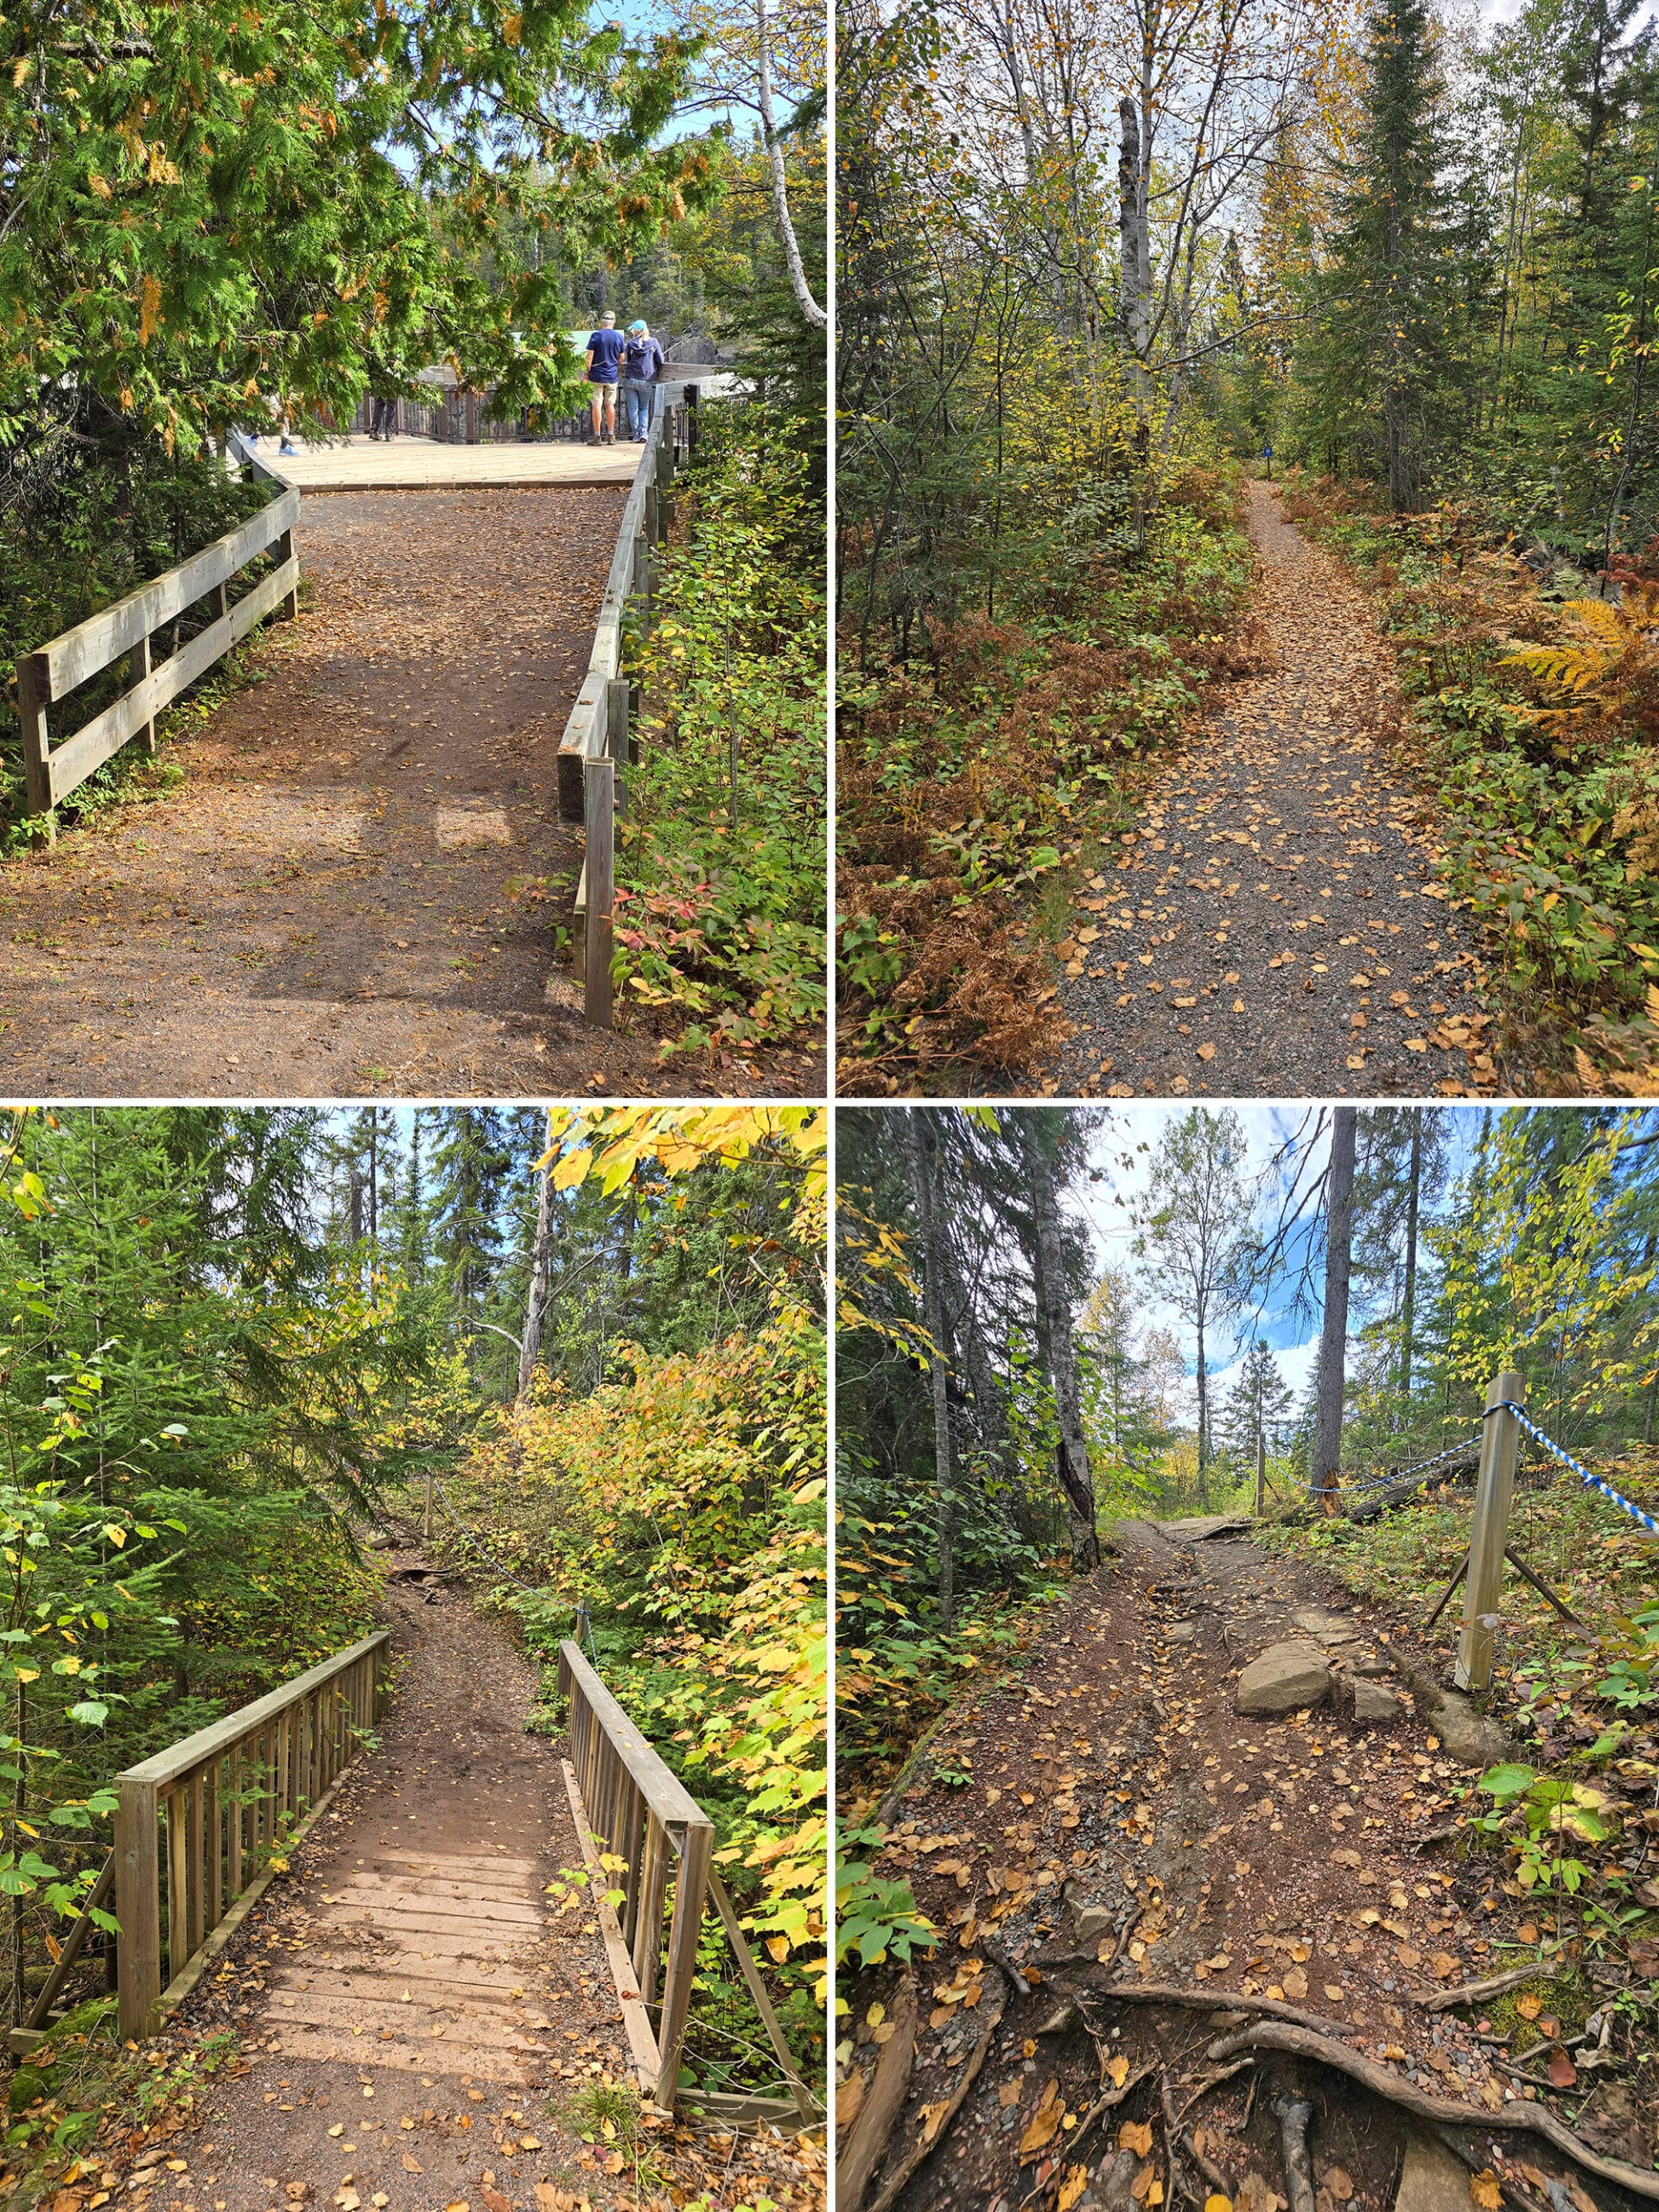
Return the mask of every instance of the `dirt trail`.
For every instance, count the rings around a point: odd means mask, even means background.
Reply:
[[[1503,1970],[1521,1907],[1502,1894],[1496,1871],[1445,1851],[1451,1786],[1466,1777],[1414,1715],[1400,1682],[1428,1661],[1408,1628],[1319,1571],[1240,1537],[1172,1542],[1147,1523],[1124,1523],[1116,1564],[1077,1586],[1046,1620],[1020,1675],[984,1690],[931,1739],[899,1805],[880,1871],[905,1875],[947,1942],[920,1969],[918,2054],[894,2146],[917,2142],[923,2108],[948,2100],[996,2005],[1007,2002],[973,2087],[940,2146],[898,2197],[904,2212],[1052,2204],[1069,2174],[1071,2205],[1125,2212],[1162,2198],[1128,2193],[1141,2158],[1116,2164],[1119,2125],[1148,2125],[1161,2145],[1160,2080],[1169,2080],[1178,2110],[1198,2088],[1230,1992],[1285,2001],[1320,2018],[1327,2032],[1426,2093],[1499,2111],[1519,2094],[1478,2037],[1479,2011],[1428,2014],[1422,1995]],[[1321,2212],[1382,2212],[1420,2126],[1325,2068],[1302,2069]],[[1269,2088],[1291,2078],[1293,2062],[1270,2056],[1197,2101],[1187,2123],[1236,2202],[1267,2212],[1287,2194]],[[1269,1720],[1236,1712],[1237,1674],[1268,1646],[1294,1637],[1323,1647],[1339,1677],[1335,1703]],[[1066,2140],[1103,2088],[1107,2053],[1154,2070],[1074,2155]],[[1121,2003],[1103,1994],[1113,1979],[1215,1992],[1216,2012]],[[1580,2132],[1616,2157],[1652,2154],[1592,2097],[1578,2113]],[[1030,1996],[1015,1994],[995,1961],[1056,1962],[1070,1955],[1085,1963],[1045,1973]],[[1355,1682],[1395,1696],[1392,1717],[1363,1726],[1354,1719]],[[1070,2115],[1022,2157],[1046,2098]],[[1096,2044],[1067,2000],[1067,1971],[1086,1993]],[[1222,2186],[1184,2157],[1181,2196]],[[876,2055],[863,2023],[854,2064],[867,2075]],[[1497,2141],[1531,2160],[1540,2146],[1514,2135]],[[1603,2206],[1622,2195],[1593,2184]]]
[[[652,1039],[586,1029],[575,980],[555,966],[553,922],[568,918],[580,856],[578,832],[557,821],[556,748],[586,665],[626,487],[322,493],[304,499],[296,542],[316,599],[296,624],[276,624],[256,650],[260,677],[170,751],[186,780],[153,804],[115,808],[45,851],[0,863],[0,931],[10,942],[0,1015],[0,1071],[14,1093],[68,1096],[543,1094],[591,1086],[626,1092],[801,1090],[814,1064],[804,1054],[763,1070],[658,1067]]]
[[[548,2109],[548,2092],[625,2074],[626,2047],[602,1945],[589,1916],[556,1912],[543,1885],[582,1862],[554,1744],[523,1733],[537,1673],[457,1596],[431,1605],[395,1586],[391,1602],[404,1673],[377,1755],[369,1758],[181,2018],[190,2037],[229,2026],[239,2034],[248,2071],[209,2095],[199,2134],[168,2145],[187,2164],[137,2197],[151,2212],[264,2212],[264,2207],[338,2202],[346,2191],[369,2207],[381,2192],[391,2212],[426,2212],[464,2200],[496,2212],[489,2191],[515,2208],[537,2204],[537,2183],[601,2198],[605,2177],[590,2150]]]
[[[604,2134],[576,2103],[584,2089],[633,2079],[619,2002],[597,1925],[579,1891],[560,1905],[547,1888],[583,1862],[561,1769],[568,1744],[524,1731],[539,1694],[539,1673],[458,1590],[429,1594],[394,1580],[387,1599],[399,1672],[379,1746],[348,1772],[329,1808],[156,2045],[158,2062],[235,2035],[239,2060],[204,2077],[191,2102],[161,2109],[147,2133],[104,2136],[53,2200],[54,2212],[84,2212],[118,2201],[142,2212],[296,2212],[301,2206],[367,2212],[620,2212],[647,2202],[702,2197],[716,2212],[770,2198],[777,2212],[823,2212],[823,2140],[709,2134],[635,2107],[634,2145]]]
[[[1063,943],[1062,1006],[1076,1033],[1055,1074],[1065,1093],[1342,1096],[1430,1095],[1494,1087],[1473,939],[1436,894],[1421,800],[1376,730],[1392,666],[1360,591],[1337,559],[1284,522],[1274,491],[1254,480],[1248,487],[1248,527],[1259,559],[1255,607],[1273,656],[1273,671],[1222,688],[1211,713],[1150,794],[1114,874],[1099,874],[1077,893]]]

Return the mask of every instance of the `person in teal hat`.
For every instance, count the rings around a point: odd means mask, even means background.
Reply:
[[[643,320],[636,320],[628,326],[623,365],[624,397],[626,414],[626,437],[635,442],[644,442],[648,436],[653,415],[658,386],[665,363],[663,351]]]

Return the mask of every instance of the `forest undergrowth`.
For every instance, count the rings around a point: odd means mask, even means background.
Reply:
[[[1240,471],[1224,466],[1182,467],[1147,518],[1143,537],[1078,512],[1075,528],[1029,529],[1029,543],[1014,551],[999,543],[988,610],[929,595],[883,625],[880,642],[850,626],[843,638],[838,702],[840,1087],[853,1096],[987,1088],[1001,1071],[1027,1069],[1065,1039],[1050,945],[1063,932],[1066,885],[1127,823],[1139,774],[1188,724],[1207,685],[1261,668],[1247,613],[1253,563],[1240,520]]]
[[[1293,473],[1283,494],[1286,517],[1343,556],[1375,593],[1380,628],[1394,646],[1410,715],[1405,741],[1419,752],[1440,809],[1440,830],[1450,889],[1487,933],[1505,1034],[1500,1058],[1507,1084],[1518,1090],[1650,1096],[1659,1090],[1659,774],[1652,751],[1659,705],[1659,607],[1647,561],[1617,559],[1608,582],[1567,566],[1516,532],[1497,502],[1446,499],[1420,512],[1393,516],[1373,510],[1371,491]]]
[[[615,971],[627,998],[664,1037],[664,1057],[703,1049],[718,1054],[817,1035],[825,1007],[825,619],[822,521],[816,513],[811,454],[796,416],[758,401],[703,406],[698,451],[660,567],[649,636],[635,641],[631,661],[644,693],[643,755],[629,775],[629,806],[618,849]]]

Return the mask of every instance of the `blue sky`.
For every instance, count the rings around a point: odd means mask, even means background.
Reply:
[[[1135,1265],[1130,1205],[1147,1192],[1147,1164],[1167,1128],[1192,1109],[1186,1103],[1116,1107],[1096,1142],[1092,1157],[1103,1179],[1073,1196],[1070,1203],[1087,1223],[1100,1265]],[[1267,1338],[1289,1386],[1299,1394],[1312,1377],[1317,1347],[1319,1315],[1296,1313],[1292,1295],[1300,1251],[1293,1251],[1280,1285],[1252,1333]],[[1233,1108],[1244,1130],[1247,1179],[1264,1171],[1274,1153],[1295,1133],[1312,1108],[1295,1103],[1243,1103]],[[1445,1109],[1450,1130],[1452,1172],[1459,1170],[1473,1146],[1483,1107],[1473,1105]],[[1233,1324],[1213,1332],[1207,1348],[1216,1393],[1225,1393],[1243,1356],[1235,1353]],[[1145,1306],[1145,1319],[1174,1330],[1186,1349],[1189,1374],[1195,1367],[1196,1339],[1173,1308],[1154,1298]],[[1313,1173],[1324,1166],[1329,1130],[1319,1140]],[[1357,1325],[1363,1317],[1357,1307],[1351,1310],[1351,1324]],[[1306,1230],[1306,1239],[1318,1237],[1316,1220]],[[1127,1173],[1121,1163],[1127,1152],[1134,1163]]]

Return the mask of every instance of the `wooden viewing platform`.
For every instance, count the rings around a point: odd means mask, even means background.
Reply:
[[[402,433],[388,442],[355,434],[327,442],[301,443],[292,454],[280,454],[276,436],[263,437],[257,449],[264,463],[302,493],[340,491],[513,488],[523,486],[628,486],[635,474],[642,447],[620,438],[613,445],[594,447],[577,440],[459,443]]]

